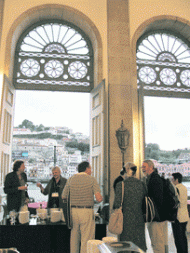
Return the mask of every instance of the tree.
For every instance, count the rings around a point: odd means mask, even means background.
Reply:
[[[148,143],[150,144],[146,144],[145,147],[145,159],[150,159],[159,160],[160,156],[160,149],[158,144],[152,143]]]
[[[35,127],[33,123],[33,122],[30,121],[26,119],[24,120],[23,120],[22,124],[19,125],[19,128],[27,128],[31,130],[32,131],[36,130],[35,129]]]
[[[41,123],[39,126],[36,126],[36,131],[44,131],[44,127],[45,128]]]
[[[83,143],[82,142],[78,144],[78,149],[82,151],[84,153],[85,152],[89,152],[90,146],[89,144]]]
[[[149,159],[159,160],[159,153],[155,151],[152,151],[151,154],[151,158]]]
[[[77,141],[74,141],[70,142],[66,142],[66,147],[73,148],[79,150],[83,153],[85,152],[89,152],[90,146],[89,144],[83,143],[82,142],[78,143]]]
[[[73,141],[71,142],[66,142],[66,147],[72,148],[76,148],[77,150],[78,146],[78,142],[77,141]]]

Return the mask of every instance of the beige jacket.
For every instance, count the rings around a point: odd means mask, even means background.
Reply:
[[[189,216],[187,206],[187,198],[188,200],[187,193],[187,188],[181,183],[180,183],[175,186],[178,188],[179,192],[179,198],[180,204],[178,208],[177,218],[179,221],[180,222],[187,222],[189,220]]]

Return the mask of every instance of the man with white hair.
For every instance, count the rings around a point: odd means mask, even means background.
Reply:
[[[41,193],[45,195],[48,195],[48,203],[47,207],[50,208],[61,208],[63,207],[62,203],[63,203],[61,195],[67,181],[67,179],[61,176],[61,171],[59,167],[57,166],[55,166],[52,170],[53,177],[52,178],[44,189],[41,183],[37,183],[37,188],[38,186],[41,190]]]
[[[154,164],[152,160],[144,160],[142,166],[142,170],[145,175],[147,178],[147,182],[148,195],[154,202],[156,206],[159,216],[160,214],[160,219],[156,218],[158,219],[153,220],[153,222],[148,223],[147,227],[148,227],[150,238],[154,253],[165,253],[165,248],[164,227],[164,221],[163,221],[161,216],[163,199],[163,182],[157,171],[154,167]]]

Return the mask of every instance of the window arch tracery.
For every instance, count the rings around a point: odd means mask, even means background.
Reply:
[[[14,84],[17,89],[32,89],[35,85],[35,89],[39,89],[43,90],[50,89],[76,91],[89,92],[93,87],[93,51],[91,43],[82,30],[68,23],[59,21],[49,21],[34,25],[25,32],[18,41],[15,54],[14,75]]]
[[[187,97],[190,92],[190,48],[188,44],[184,39],[178,37],[170,32],[163,31],[159,31],[154,33],[150,33],[139,40],[136,53],[137,61],[137,77],[138,89],[142,91],[146,95],[153,95],[166,96],[169,94],[172,96],[183,96],[185,93]]]

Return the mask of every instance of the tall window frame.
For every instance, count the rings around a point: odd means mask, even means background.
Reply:
[[[21,35],[18,41],[15,52],[13,82],[16,89],[34,90],[49,90],[64,91],[85,92],[89,92],[94,88],[93,67],[93,50],[91,42],[84,32],[79,28],[72,24],[65,21],[57,20],[45,20],[32,25]]]
[[[141,138],[140,141],[140,157],[141,163],[144,158],[145,150],[145,131],[144,108],[144,97],[148,96],[155,97],[187,98],[188,100],[190,97],[190,88],[189,84],[190,70],[190,45],[189,41],[182,36],[170,30],[165,29],[163,30],[158,30],[150,31],[142,35],[139,39],[137,43],[136,52],[137,76],[138,101],[139,105],[139,130]],[[171,49],[171,47],[166,47],[167,43],[171,37],[174,43],[174,40],[178,41],[178,48],[182,47],[186,51],[188,56],[184,62],[181,56],[180,60],[177,55]],[[154,42],[158,48],[155,54],[155,49],[153,45],[150,46],[151,53],[146,57],[147,50],[144,48],[149,48],[149,40],[151,36],[155,36],[157,34],[160,39],[164,33],[166,39],[164,42],[161,38],[159,41],[162,45],[162,47],[160,47],[155,39]],[[174,77],[171,83],[166,83],[170,80],[169,76]],[[143,51],[145,51],[144,57],[143,55]],[[163,78],[165,73],[165,79]],[[161,77],[161,72],[162,74],[162,80]]]
[[[147,95],[148,96],[175,97],[181,97],[190,98],[190,45],[188,41],[184,38],[178,36],[174,33],[170,31],[164,30],[157,30],[159,31],[150,32],[144,35],[138,40],[137,47],[136,55],[137,69],[137,82],[139,95],[143,96]]]

